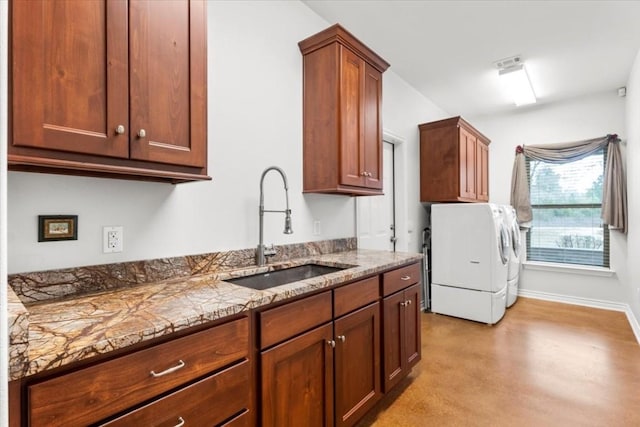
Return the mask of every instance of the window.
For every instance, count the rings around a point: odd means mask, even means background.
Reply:
[[[609,267],[609,229],[601,220],[602,193],[606,158],[605,150],[600,150],[595,153],[578,161],[562,164],[556,164],[526,159],[529,182],[533,219],[531,229],[527,236],[527,260],[536,261]]]

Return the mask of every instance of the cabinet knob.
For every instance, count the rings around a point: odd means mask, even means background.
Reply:
[[[405,301],[405,302],[407,306],[411,305],[412,301],[410,300],[409,300]]]
[[[405,307],[407,304],[407,302],[405,301],[401,302],[400,301],[400,306],[403,307]]]
[[[118,125],[115,130],[117,134],[121,134],[120,135],[125,133],[125,126],[123,125]]]
[[[366,171],[362,171],[360,175],[364,177],[365,176],[367,176],[367,172]]]
[[[372,173],[371,172],[367,172],[367,176],[370,177],[372,177]]]
[[[146,137],[146,133],[145,129],[140,129],[137,134],[138,137],[140,138],[144,138]]]
[[[346,336],[344,335],[340,335],[336,337],[338,338],[337,339],[344,343],[346,340]]]
[[[327,344],[333,348],[335,348],[336,342],[333,340],[327,340]]]

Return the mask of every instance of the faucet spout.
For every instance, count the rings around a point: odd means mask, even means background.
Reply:
[[[260,184],[259,220],[259,241],[256,252],[256,264],[259,266],[264,266],[267,256],[276,254],[272,252],[267,252],[263,242],[264,214],[266,212],[285,213],[285,219],[284,234],[293,234],[291,223],[291,211],[289,206],[288,189],[288,181],[285,172],[280,168],[276,166],[272,166],[265,169],[261,175]],[[272,170],[277,171],[282,177],[284,185],[286,202],[286,210],[264,210],[264,193],[263,184],[266,174]]]

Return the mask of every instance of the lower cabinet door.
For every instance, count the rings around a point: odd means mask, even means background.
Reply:
[[[405,315],[404,336],[405,340],[404,345],[405,348],[404,355],[408,371],[421,359],[421,340],[420,317],[420,289],[418,285],[414,285],[404,290],[405,304]]]
[[[369,411],[381,397],[380,334],[380,306],[377,302],[338,319],[334,323],[336,342],[335,360],[336,402],[336,426],[352,426]]]
[[[384,391],[388,392],[402,377],[404,366],[403,361],[404,357],[403,338],[404,314],[404,293],[401,291],[383,299],[383,328],[384,380]]]
[[[324,427],[333,425],[333,354],[335,342],[333,340],[333,323],[328,323],[262,352],[261,357],[261,380],[262,426],[267,427]]]
[[[245,361],[199,381],[118,418],[100,425],[110,427],[123,426],[214,426],[219,425],[247,412],[250,405],[250,375],[249,362]],[[244,425],[232,423],[228,425]]]

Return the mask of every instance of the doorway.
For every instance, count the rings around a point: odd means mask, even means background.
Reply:
[[[396,190],[395,185],[396,181],[395,170],[395,143],[388,142],[385,137],[383,144],[383,188],[384,194],[379,196],[364,196],[356,198],[356,226],[358,242],[358,248],[391,251],[395,252],[397,239],[396,214]]]

